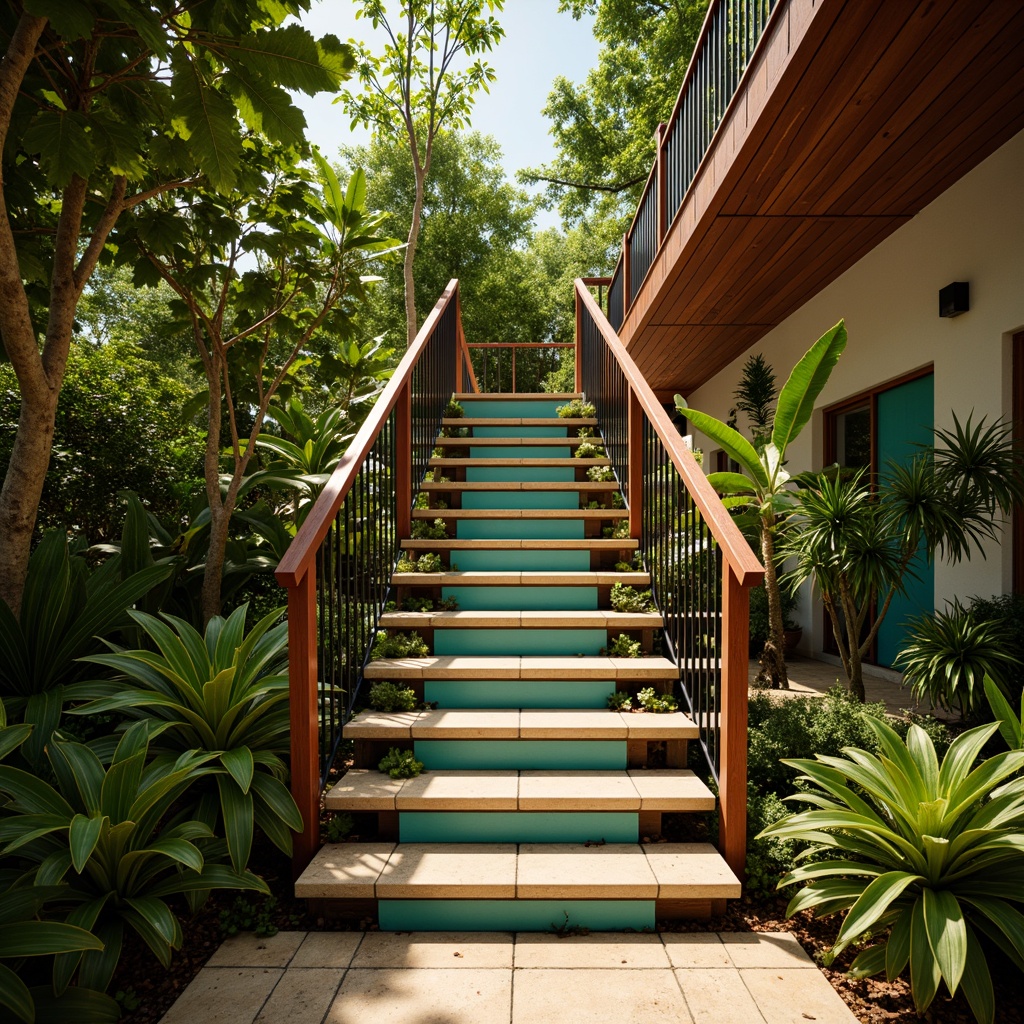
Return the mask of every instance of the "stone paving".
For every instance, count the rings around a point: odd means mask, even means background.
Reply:
[[[856,1024],[856,1019],[790,933],[605,933],[563,937],[548,933],[475,933],[295,932],[263,938],[247,935],[226,940],[164,1017],[162,1024],[542,1024],[806,1024]]]

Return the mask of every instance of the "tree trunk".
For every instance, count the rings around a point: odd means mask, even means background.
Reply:
[[[209,398],[208,403],[208,431],[204,462],[204,474],[208,503],[211,517],[209,538],[201,597],[201,607],[204,629],[210,620],[221,613],[221,588],[230,513],[226,511],[220,492],[220,445],[222,402],[220,379],[221,371],[226,372],[215,350],[211,355],[211,362],[207,365]]]
[[[862,670],[862,658],[859,648],[851,643],[849,676],[848,681],[848,690],[857,700],[863,703],[866,699]]]
[[[782,689],[789,689],[788,676],[784,650],[784,627],[775,561],[774,539],[770,525],[762,520],[761,533],[762,560],[765,568],[764,585],[767,593],[769,614],[769,634],[760,658],[760,668],[757,678],[759,684]]]
[[[417,167],[414,160],[415,196],[411,224],[404,256],[403,270],[404,274],[405,306],[407,325],[407,348],[411,346],[418,332],[418,325],[415,300],[414,261],[416,248],[420,231],[426,173],[426,168]]]

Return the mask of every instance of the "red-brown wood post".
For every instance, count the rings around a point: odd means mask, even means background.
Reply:
[[[582,320],[583,308],[581,298],[578,291],[575,296],[575,303],[576,323],[574,356],[575,360],[575,393],[583,394],[582,343]]]
[[[749,607],[749,590],[741,585],[731,565],[723,564],[721,693],[720,698],[720,760],[719,781],[720,851],[730,867],[740,880],[744,880],[746,847],[748,687]]]
[[[399,540],[411,537],[411,509],[413,497],[413,480],[411,384],[408,380],[400,391],[395,407],[395,469],[396,525],[397,536]]]
[[[289,682],[290,706],[291,791],[302,817],[304,827],[302,833],[294,838],[292,860],[293,874],[297,878],[319,850],[320,806],[320,766],[317,688],[318,684],[316,593],[315,565],[311,564],[296,586],[288,588]]]
[[[656,184],[657,248],[660,249],[666,233],[668,224],[667,213],[667,192],[665,139],[667,127],[665,123],[660,123],[657,128],[654,137],[656,145]]]
[[[638,539],[642,538],[643,522],[643,411],[636,393],[629,388],[627,429],[628,445],[628,487],[629,534],[631,538]]]
[[[629,240],[629,233],[623,235],[622,260],[622,267],[623,289],[622,293],[623,311],[623,322],[624,324],[626,314],[632,302],[631,293],[631,260]]]

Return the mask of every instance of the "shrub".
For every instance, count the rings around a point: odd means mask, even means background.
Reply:
[[[632,561],[627,562],[623,561],[617,562],[614,567],[616,572],[643,572],[645,571],[640,553],[636,552],[633,557]]]
[[[613,470],[608,466],[592,466],[587,469],[587,477],[590,482],[615,482],[616,478]]]
[[[405,633],[399,632],[389,636],[388,630],[378,630],[371,654],[372,659],[416,657],[424,657],[430,654],[429,647],[424,639],[415,631]]]
[[[629,538],[629,521],[625,518],[617,520],[614,525],[603,528],[602,533],[605,538],[624,539]]]
[[[442,571],[443,565],[440,555],[429,552],[421,556],[415,561],[404,555],[399,558],[395,566],[395,573],[434,573]]]
[[[381,772],[388,774],[392,779],[411,778],[418,776],[424,769],[423,763],[415,759],[414,752],[407,750],[402,750],[392,747],[379,763],[378,768]]]
[[[658,694],[653,687],[642,688],[638,693],[638,702],[644,711],[658,714],[678,711],[679,706],[678,701],[674,696]]]
[[[596,408],[593,404],[580,399],[574,399],[562,406],[556,408],[557,415],[561,418],[573,419],[582,418],[592,418],[596,417]]]
[[[448,535],[444,518],[439,517],[434,519],[432,524],[423,519],[415,520],[412,525],[411,534],[413,539],[428,540],[435,539],[433,540],[445,539]]]
[[[410,688],[401,688],[389,681],[378,681],[371,686],[368,696],[368,701],[372,709],[386,713],[414,710],[417,703],[414,691]]]
[[[603,445],[599,442],[594,442],[585,440],[576,446],[574,457],[579,459],[602,458],[606,457],[605,451]]]
[[[547,393],[565,394],[574,392],[576,386],[575,375],[575,360],[574,353],[569,350],[559,350],[561,354],[557,369],[549,372],[541,381],[541,390]]]
[[[622,691],[615,691],[608,696],[607,701],[607,705],[610,710],[617,711],[632,711],[632,697],[628,692]]]
[[[834,956],[853,944],[868,940],[852,962],[851,973],[862,978],[884,972],[891,981],[909,968],[912,993],[919,1015],[929,1009],[942,979],[953,995],[961,985],[978,1024],[993,1024],[995,1012],[991,975],[981,939],[989,939],[1019,966],[1022,941],[1021,915],[1012,905],[1024,901],[1021,841],[1024,824],[1024,751],[1008,751],[975,765],[979,753],[998,727],[992,723],[964,732],[954,740],[940,764],[934,745],[921,727],[911,725],[905,742],[884,722],[868,717],[882,756],[851,748],[843,756],[789,761],[812,790],[791,798],[811,804],[811,809],[792,814],[770,826],[760,835],[810,843],[811,849],[781,881],[779,886],[806,883],[789,903],[788,914],[811,908],[821,915],[846,913],[830,956]]]
[[[638,658],[642,657],[641,642],[630,639],[626,634],[621,634],[609,644],[607,648],[602,649],[602,653],[610,657],[631,658]]]
[[[402,610],[406,612],[415,613],[426,613],[432,611],[434,603],[432,599],[428,597],[421,597],[409,596],[403,599],[402,606]]]
[[[641,613],[653,611],[653,597],[650,589],[644,590],[621,583],[615,583],[612,588],[610,596],[610,602],[613,609],[621,613]]]

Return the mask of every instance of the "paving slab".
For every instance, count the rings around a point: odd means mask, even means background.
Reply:
[[[512,1024],[617,1024],[691,1024],[692,1019],[678,985],[669,970],[624,969],[615,971],[613,980],[604,969],[576,969],[524,969],[515,971],[512,1006]]]
[[[735,932],[720,934],[724,946],[734,966],[738,968],[793,968],[816,969],[815,964],[792,933],[761,933]]]
[[[857,1024],[857,1019],[820,971],[775,968],[740,970],[740,976],[767,1024],[804,1024],[812,1020],[819,1024]]]
[[[362,932],[309,932],[295,954],[289,966],[293,968],[326,968],[343,969],[348,967],[356,950],[364,936]]]
[[[287,967],[305,938],[305,933],[300,931],[279,931],[275,935],[262,937],[249,933],[240,934],[226,939],[207,962],[207,967]]]
[[[513,965],[513,932],[422,932],[406,933],[368,932],[352,963],[353,968],[470,969],[511,969]]]
[[[657,935],[650,934],[595,933],[585,936],[561,936],[548,933],[518,933],[515,945],[515,968],[582,968],[619,970],[626,968],[665,968],[669,962],[665,949]]]
[[[462,1024],[504,1024],[510,1019],[512,972],[504,969],[441,969],[421,970],[352,968],[346,973],[338,993],[325,1018],[324,1024]]]
[[[341,979],[341,971],[329,968],[293,968],[285,972],[253,1024],[320,1024],[336,995]]]
[[[251,1024],[285,972],[279,968],[266,968],[204,967],[161,1020],[161,1024],[195,1024],[199,1020],[205,1024]]]
[[[718,934],[709,932],[696,932],[692,933],[661,933],[661,939],[670,962],[674,968],[701,969],[732,969],[734,966]]]
[[[754,1000],[741,978],[739,971],[734,969],[698,968],[676,970],[675,975],[695,1024],[762,1024],[763,1018]]]

